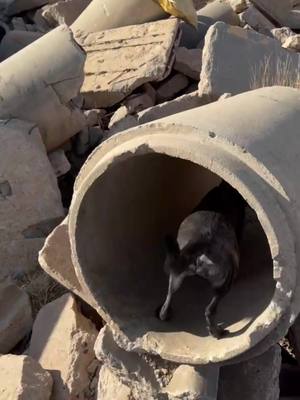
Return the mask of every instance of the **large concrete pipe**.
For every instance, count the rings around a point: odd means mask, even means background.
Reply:
[[[224,362],[251,352],[254,346],[262,352],[283,335],[298,313],[300,290],[298,268],[300,229],[299,213],[300,207],[300,179],[299,174],[300,152],[298,131],[300,124],[300,91],[290,88],[274,87],[260,89],[177,114],[124,132],[106,141],[91,155],[78,177],[69,216],[69,231],[73,261],[79,281],[98,305],[99,312],[109,324],[118,344],[128,350],[146,351],[180,363],[203,364],[211,362]],[[182,219],[189,213],[207,191],[218,183],[222,177],[241,193],[251,207],[247,217],[239,276],[231,291],[222,301],[217,318],[231,333],[220,341],[208,335],[204,317],[204,309],[212,295],[207,284],[194,277],[188,278],[174,298],[173,317],[169,322],[160,322],[155,315],[155,310],[166,294],[167,280],[162,267],[164,259],[163,238],[166,233],[175,232]]]
[[[152,0],[128,0],[124,1],[116,0],[93,0],[71,26],[73,31],[82,30],[85,32],[97,32],[103,30],[111,29],[125,26],[139,24],[156,20],[169,16],[162,10],[162,8]]]

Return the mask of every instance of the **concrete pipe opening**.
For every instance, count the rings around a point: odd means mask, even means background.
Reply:
[[[239,277],[229,294],[222,300],[216,319],[229,330],[230,334],[226,339],[218,340],[208,335],[203,311],[213,295],[208,283],[196,277],[187,278],[174,297],[173,306],[173,318],[167,322],[160,322],[155,315],[155,310],[165,297],[167,288],[167,277],[163,270],[164,255],[163,238],[169,232],[175,233],[179,225],[206,193],[220,182],[221,177],[201,164],[143,145],[133,151],[127,151],[111,158],[104,169],[98,165],[82,183],[81,191],[73,204],[70,216],[71,243],[76,253],[74,265],[80,268],[79,274],[97,302],[104,317],[121,334],[117,340],[128,349],[136,349],[158,354],[165,358],[179,362],[200,363],[223,361],[248,350],[255,342],[252,336],[259,331],[262,339],[261,325],[270,325],[281,316],[273,313],[273,321],[265,321],[262,316],[272,307],[276,282],[274,278],[272,257],[267,238],[255,212],[248,208]]]

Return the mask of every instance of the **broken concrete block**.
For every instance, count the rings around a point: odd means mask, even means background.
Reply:
[[[0,4],[0,5],[5,15],[10,16],[12,16],[20,13],[24,11],[33,9],[38,8],[44,5],[49,1],[45,0],[4,0],[4,3],[3,0]]]
[[[49,400],[51,395],[53,381],[50,373],[44,370],[37,361],[28,356],[22,355],[13,355],[4,355],[0,356],[0,400]]]
[[[199,95],[208,95],[210,99],[217,99],[224,93],[229,93],[236,94],[252,89],[264,86],[284,85],[289,86],[295,85],[298,80],[298,76],[299,56],[282,48],[278,41],[261,34],[243,29],[238,27],[232,27],[220,22],[210,28],[206,36],[202,62],[203,62],[199,86]]]
[[[246,10],[248,6],[247,1],[248,0],[229,0],[230,5],[237,14],[242,12]]]
[[[162,391],[170,396],[169,397],[183,400],[188,399],[194,400],[201,399],[215,399],[217,394],[219,373],[219,367],[213,366],[206,366],[197,368],[187,365],[180,365],[175,371],[169,383]]]
[[[189,49],[182,47],[178,47],[175,51],[175,60],[174,69],[179,72],[197,81],[201,80],[200,79],[200,75],[202,63],[202,49]]]
[[[0,47],[0,62],[4,61],[7,58],[11,56],[30,44],[44,35],[39,32],[18,31],[9,31],[4,37],[1,42]]]
[[[251,6],[247,8],[247,10],[240,14],[240,16],[243,22],[251,27],[258,32],[259,32],[266,35],[271,36],[271,30],[275,28],[274,24],[263,15],[255,6],[251,5]]]
[[[53,398],[61,400],[68,400],[71,398],[81,400],[85,399],[85,392],[88,388],[89,384],[88,367],[95,357],[94,355],[93,348],[97,335],[97,331],[91,321],[87,319],[79,312],[74,298],[71,294],[67,294],[46,305],[40,310],[34,323],[31,341],[28,354],[39,362],[42,367],[50,372],[53,378],[54,383],[53,388]]]
[[[64,214],[61,198],[56,179],[46,153],[38,128],[33,123],[12,119],[0,121],[0,218],[1,222],[0,237],[0,278],[30,271],[37,266],[37,253],[42,246],[45,238],[61,220]],[[17,162],[18,168],[15,167]]]
[[[85,78],[81,91],[85,101],[85,108],[99,108],[111,106],[119,102],[134,91],[133,90],[147,82],[161,80],[167,76],[173,60],[172,53],[173,46],[178,34],[178,22],[175,18],[142,25],[131,26],[89,34],[81,33],[76,33],[76,40],[87,53],[87,60],[85,66]]]
[[[66,174],[71,168],[71,166],[65,154],[65,152],[61,149],[59,149],[55,151],[48,154],[49,160],[53,168],[54,172],[57,177],[59,177]]]
[[[275,28],[271,30],[271,34],[274,35],[272,36],[281,42],[282,45],[287,39],[296,34],[288,27],[283,27],[281,28]]]
[[[159,102],[163,102],[171,99],[175,97],[175,96],[189,85],[189,81],[187,77],[184,75],[180,73],[176,73],[176,74],[172,76],[162,83],[158,89],[157,90],[157,98]]]
[[[85,126],[85,119],[83,113],[73,105],[71,101],[78,93],[83,80],[83,67],[86,55],[73,39],[71,32],[66,26],[62,26],[50,32],[7,59],[0,64],[0,96],[1,100],[0,119],[17,118],[28,120],[38,124],[45,144],[48,151],[53,150],[61,145]],[[49,67],[49,60],[52,61]]]
[[[46,273],[56,280],[62,285],[80,297],[94,308],[97,309],[97,306],[91,297],[78,281],[72,261],[71,256],[70,242],[68,232],[67,217],[62,223],[55,228],[47,238],[43,247],[39,254],[39,263]]]
[[[112,116],[109,123],[108,128],[111,129],[114,127],[117,127],[120,123],[122,121],[128,116],[130,116],[129,111],[127,107],[123,105],[116,110]]]
[[[127,381],[130,392],[135,393],[134,398],[138,398],[149,399],[159,391],[160,391],[160,386],[156,376],[161,368],[165,366],[164,360],[160,361],[147,356],[143,356],[134,352],[128,352],[120,348],[114,341],[111,329],[106,325],[100,331],[95,344],[95,353],[98,360],[110,369],[110,372],[114,375],[116,380]],[[101,391],[110,390],[106,386],[104,377],[107,377],[108,372],[106,371],[103,377],[100,370],[99,383],[99,387]]]
[[[26,292],[18,288],[16,285],[8,283],[2,283],[0,286],[0,353],[4,354],[9,352],[18,342],[30,332],[32,325],[32,316],[30,300]]]
[[[282,46],[284,48],[298,52],[300,51],[300,35],[298,34],[291,36],[285,40],[285,41]]]
[[[270,15],[271,19],[276,21],[279,25],[284,26],[290,27],[292,29],[300,29],[300,6],[299,2],[295,1],[269,0],[251,0],[251,2],[264,12],[265,15]]]
[[[61,0],[55,3],[47,5],[43,7],[41,15],[46,21],[49,26],[53,28],[63,24],[70,26],[79,16],[86,8],[91,2],[91,0]]]
[[[98,400],[132,400],[132,391],[129,386],[122,382],[121,380],[113,370],[107,365],[103,365],[100,370],[97,397]]]
[[[171,101],[160,104],[143,111],[138,114],[138,124],[143,124],[149,122],[174,114],[194,108],[207,104],[206,99],[199,97],[198,91],[196,91],[191,93],[182,95],[183,96],[178,97]]]
[[[105,0],[93,0],[73,24],[71,29],[74,31],[80,30],[89,33],[112,29],[132,25],[142,24],[148,22],[164,18],[169,17],[155,1],[151,0],[143,0],[143,3],[139,0],[126,0],[126,2],[121,2],[118,0],[111,0],[108,2]]]
[[[241,363],[222,367],[220,370],[219,386],[218,395],[218,400],[241,400],[241,395],[244,400],[279,400],[279,374],[281,366],[281,351],[279,345],[275,345],[268,350],[268,351],[257,357]]]

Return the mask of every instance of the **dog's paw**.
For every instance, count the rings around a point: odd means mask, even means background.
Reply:
[[[230,332],[228,330],[221,328],[223,327],[218,326],[217,327],[209,329],[209,331],[210,335],[214,337],[219,340],[227,336]]]
[[[155,314],[158,319],[162,321],[169,321],[172,317],[172,309],[173,308],[169,307],[166,313],[162,314],[162,306],[164,305],[161,305],[156,309]]]

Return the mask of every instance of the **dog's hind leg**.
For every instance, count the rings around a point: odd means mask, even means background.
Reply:
[[[221,299],[226,295],[227,291],[221,290],[215,290],[215,293],[211,301],[207,307],[206,308],[205,312],[205,316],[208,328],[210,334],[218,339],[219,339],[225,336],[228,332],[228,331],[224,329],[217,325],[215,318],[217,310],[218,305]]]
[[[178,275],[171,271],[169,275],[169,282],[168,291],[166,299],[164,303],[159,310],[159,318],[164,321],[165,320],[169,319],[169,309],[171,304],[172,296],[179,288],[180,287],[185,276],[184,272]]]

